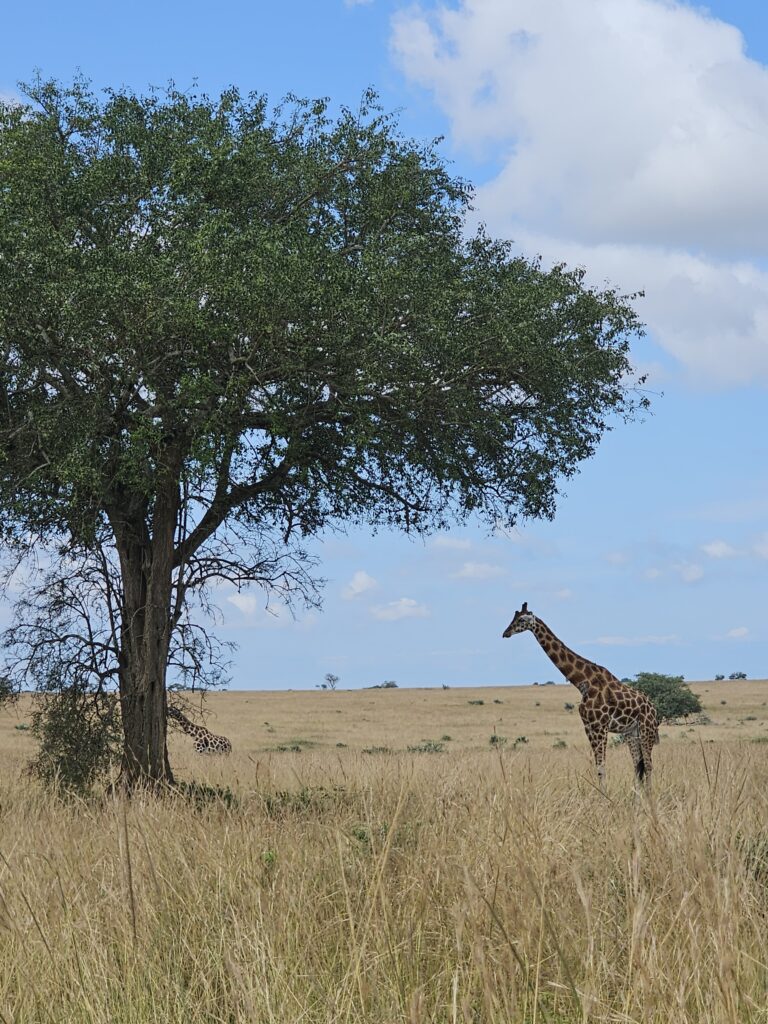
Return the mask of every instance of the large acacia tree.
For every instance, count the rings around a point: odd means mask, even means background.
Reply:
[[[558,484],[592,453],[613,418],[631,416],[641,404],[629,359],[629,343],[640,327],[627,297],[586,286],[582,273],[520,257],[508,243],[464,231],[472,190],[448,171],[434,147],[405,139],[371,97],[331,118],[325,103],[288,102],[272,111],[263,98],[228,90],[217,99],[171,90],[148,95],[39,81],[25,88],[26,103],[0,105],[0,517],[6,545],[69,552],[114,552],[119,600],[115,655],[124,733],[123,778],[127,785],[171,778],[166,751],[166,673],[174,637],[192,590],[218,576],[242,585],[263,579],[261,547],[351,522],[425,532],[474,514],[492,523],[553,514]]]

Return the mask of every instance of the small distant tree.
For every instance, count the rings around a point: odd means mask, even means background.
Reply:
[[[735,680],[746,679],[748,675],[744,672],[739,671],[733,672],[729,674],[729,680]]]
[[[639,672],[631,684],[647,695],[655,706],[661,720],[672,719],[702,712],[703,708],[699,699],[684,682],[684,677],[651,672]]]
[[[340,679],[339,676],[332,673],[326,673],[324,678],[325,680],[326,688],[333,691],[335,690]]]
[[[721,681],[725,678],[724,674],[716,674],[714,678],[715,678],[715,681]]]

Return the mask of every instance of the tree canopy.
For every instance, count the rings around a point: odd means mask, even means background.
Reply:
[[[178,92],[95,91],[81,79],[68,86],[43,80],[26,87],[27,103],[0,105],[0,530],[6,544],[76,553],[105,551],[116,578],[115,660],[126,739],[126,776],[169,777],[165,743],[165,681],[170,643],[194,591],[212,580],[275,585],[312,597],[308,566],[292,543],[330,526],[357,523],[426,532],[475,514],[492,524],[553,515],[559,481],[575,473],[616,417],[631,417],[644,403],[630,364],[629,343],[641,330],[629,297],[586,286],[584,273],[517,255],[510,243],[464,229],[472,188],[448,171],[435,146],[405,139],[369,93],[358,108],[331,116],[327,103],[290,100],[272,110],[265,99],[228,90],[217,98]]]

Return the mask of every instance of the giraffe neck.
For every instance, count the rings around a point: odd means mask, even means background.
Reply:
[[[176,720],[179,724],[183,732],[191,736],[198,738],[202,736],[208,735],[207,730],[194,724],[181,712],[176,709],[169,710],[169,716]]]
[[[534,616],[534,624],[531,630],[542,648],[552,662],[565,677],[585,696],[590,684],[595,682],[595,674],[605,673],[606,670],[571,650],[562,642],[542,620]]]

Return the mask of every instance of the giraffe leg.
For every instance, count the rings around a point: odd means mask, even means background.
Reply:
[[[585,724],[588,739],[592,748],[596,766],[598,778],[598,783],[601,793],[605,793],[605,761],[607,738],[607,729]]]
[[[640,742],[644,767],[644,781],[647,788],[650,784],[650,780],[652,769],[652,752],[654,744],[657,740],[657,728],[653,722],[649,725],[643,725],[640,729]]]
[[[634,727],[630,732],[624,734],[627,745],[628,745],[634,766],[636,782],[643,784],[647,771],[647,768],[641,739],[638,728]]]

